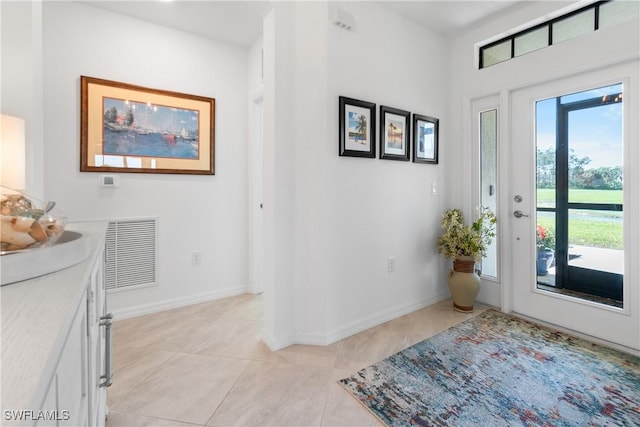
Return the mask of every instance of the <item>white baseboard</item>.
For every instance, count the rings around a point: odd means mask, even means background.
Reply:
[[[237,286],[204,293],[150,303],[111,311],[115,320],[120,320],[177,308],[218,299],[240,295],[248,292],[248,286]]]
[[[355,334],[449,298],[447,292],[434,297],[403,305],[390,308],[378,313],[354,321],[326,333],[299,333],[283,337],[276,338],[262,333],[262,339],[273,352],[295,344],[326,346]],[[248,292],[248,286],[228,288],[211,292],[136,306],[112,311],[115,320],[120,320],[171,309],[183,307],[189,305],[243,294]]]
[[[447,292],[434,297],[422,300],[409,304],[394,307],[364,318],[356,320],[345,326],[337,328],[325,334],[321,333],[299,333],[277,339],[271,336],[267,336],[263,330],[262,337],[263,342],[274,352],[295,344],[325,346],[332,344],[338,341],[368,329],[436,303],[451,298]]]
[[[346,326],[340,327],[328,332],[323,343],[316,343],[319,345],[329,345],[340,340],[363,331],[370,328],[413,312],[428,306],[450,298],[449,293],[442,293],[442,294],[405,305],[394,307],[364,318],[352,322]],[[317,344],[310,342],[309,344]]]
[[[291,336],[276,340],[271,337],[265,337],[263,334],[263,340],[273,352],[274,351],[296,344],[326,346],[343,339],[368,329],[410,313],[449,298],[449,295],[445,293],[409,304],[393,307],[370,316],[360,319],[354,321],[345,326],[337,328],[324,334],[322,333],[298,333]]]
[[[296,344],[302,344],[296,341],[296,337],[292,335],[284,338],[276,339],[272,336],[268,335],[262,330],[261,338],[262,340],[272,352],[274,352]]]

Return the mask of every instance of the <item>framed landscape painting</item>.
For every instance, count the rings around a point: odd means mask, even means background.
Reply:
[[[413,162],[420,163],[427,163],[438,164],[438,128],[439,120],[436,118],[414,114],[413,121],[414,149],[413,158]]]
[[[375,113],[375,104],[346,97],[339,96],[339,155],[343,156],[375,158],[375,124],[376,120]]]
[[[81,125],[80,170],[84,172],[127,172],[213,175],[215,171],[215,99],[141,87],[107,80],[81,76]]]
[[[408,161],[410,157],[410,152],[409,148],[410,142],[410,112],[385,106],[380,106],[380,158],[394,160]]]

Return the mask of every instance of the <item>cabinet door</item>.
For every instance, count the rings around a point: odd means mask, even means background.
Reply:
[[[88,414],[87,359],[87,313],[85,304],[81,304],[80,308],[76,314],[61,356],[56,374],[57,384],[57,394],[58,410],[61,415],[67,410],[70,417],[59,417],[59,425],[77,426],[86,425]]]
[[[97,262],[92,271],[91,277],[91,281],[89,285],[87,306],[90,313],[88,317],[89,345],[89,390],[90,406],[89,410],[90,416],[89,425],[93,427],[101,427],[105,425],[106,400],[106,389],[101,386],[105,363],[105,328],[100,326],[100,322],[106,311],[106,292],[104,278],[103,257],[100,255]]]
[[[49,413],[53,413],[58,414],[57,397],[57,375],[54,375],[46,395],[41,409]],[[37,420],[36,427],[53,427],[57,426],[57,419],[51,419],[48,417]]]

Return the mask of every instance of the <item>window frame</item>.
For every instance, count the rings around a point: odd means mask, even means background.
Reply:
[[[553,46],[553,24],[562,21],[591,9],[594,9],[594,23],[593,31],[597,31],[599,27],[600,6],[614,0],[601,0],[583,7],[527,28],[478,47],[478,57],[478,66],[480,70],[488,68],[492,66],[509,60],[515,58],[515,39],[520,36],[547,26],[548,28],[548,41],[547,45],[541,48]],[[485,58],[484,54],[485,50],[504,42],[509,40],[511,47],[511,53],[510,57],[498,62],[485,66],[484,63]],[[527,55],[526,54],[519,55],[517,56]]]

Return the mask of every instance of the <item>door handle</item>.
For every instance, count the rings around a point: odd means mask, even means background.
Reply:
[[[524,214],[519,210],[517,210],[513,212],[514,217],[519,218],[525,217],[529,217],[529,215]]]
[[[113,315],[108,312],[105,316],[101,317],[99,325],[105,327],[105,359],[104,374],[100,378],[100,387],[108,387],[112,385],[112,375],[113,353],[112,349],[113,341],[112,332],[113,334],[112,325],[112,321]]]

